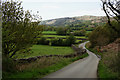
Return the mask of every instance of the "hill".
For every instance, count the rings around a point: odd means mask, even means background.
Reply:
[[[85,15],[85,16],[71,17],[60,18],[48,20],[43,21],[39,24],[45,25],[54,26],[64,26],[74,24],[79,24],[84,22],[85,24],[86,20],[88,22],[89,20],[89,23],[94,24],[94,23],[98,23],[99,24],[100,23],[104,23],[106,21],[106,17],[102,16],[91,16]]]

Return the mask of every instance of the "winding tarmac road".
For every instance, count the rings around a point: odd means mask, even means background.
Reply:
[[[76,61],[69,65],[55,72],[50,74],[43,78],[97,78],[97,69],[99,61],[99,59],[96,55],[85,48],[85,44],[88,42],[85,42],[79,45],[79,47],[81,47],[87,50],[87,52],[89,55],[89,56],[83,59],[81,59],[77,61]]]

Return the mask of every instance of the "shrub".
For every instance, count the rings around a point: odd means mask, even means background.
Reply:
[[[69,38],[68,36],[66,40],[65,39],[65,43],[67,46],[71,46],[72,43],[73,45],[76,41],[76,37],[75,39],[74,35],[70,34]]]
[[[68,36],[66,40],[64,40],[60,38],[52,39],[51,42],[51,46],[71,46],[72,43],[73,45],[76,41],[76,37],[75,39],[74,35],[71,34],[69,37]]]
[[[97,46],[103,46],[108,44],[114,41],[115,39],[120,37],[120,26],[119,28],[120,23],[118,23],[114,21],[110,22],[112,23],[112,26],[111,26],[108,24],[107,24],[102,27],[98,27],[93,31],[90,33],[89,38],[90,43],[91,41],[92,47]],[[114,30],[115,28],[116,30],[117,31]]]
[[[81,30],[79,31],[75,31],[74,34],[76,36],[85,36],[86,32],[85,30]]]
[[[91,32],[87,33],[86,32],[85,36],[88,37],[90,36]]]
[[[58,44],[58,39],[52,39],[51,42],[51,46],[57,46]]]
[[[117,58],[116,59],[117,63],[116,63],[118,74],[120,80],[120,63],[119,65],[120,59],[120,51],[118,51]]]
[[[58,39],[52,39],[51,42],[51,46],[66,46],[64,44],[64,40],[60,38],[56,38]]]
[[[3,54],[2,57],[2,74],[3,78],[7,78],[3,76],[11,75],[8,73],[15,73],[17,70],[16,64],[17,65],[13,60],[14,59],[9,58],[9,56]]]
[[[47,39],[45,37],[41,37],[40,40],[37,41],[37,44],[48,45],[49,45],[49,40],[45,40]]]
[[[67,33],[67,29],[62,27],[58,27],[60,28],[57,28],[56,33],[59,35],[66,35]]]
[[[97,27],[89,36],[89,40],[91,43],[91,45],[92,47],[97,46],[102,46],[108,44],[110,42],[110,38],[109,35],[110,37],[110,32],[102,27]]]

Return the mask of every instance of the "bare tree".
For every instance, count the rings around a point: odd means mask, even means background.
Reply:
[[[116,21],[120,23],[120,0],[101,0],[103,4],[103,9],[108,19],[109,26],[110,24],[111,26],[110,20],[111,22],[111,17],[115,19]]]

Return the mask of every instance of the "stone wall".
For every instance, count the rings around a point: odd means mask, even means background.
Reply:
[[[76,45],[72,45],[73,50],[74,48],[75,53],[66,55],[50,55],[38,56],[25,59],[24,58],[22,59],[15,59],[14,61],[18,62],[19,63],[28,63],[29,61],[29,63],[37,60],[38,59],[45,57],[47,58],[50,57],[58,57],[69,58],[73,57],[80,56],[85,53],[86,53],[86,50],[75,46]]]

